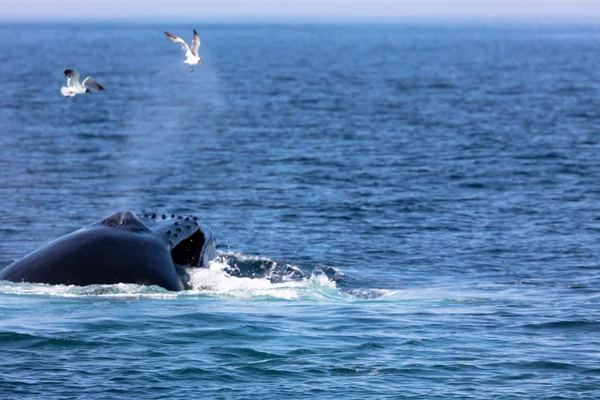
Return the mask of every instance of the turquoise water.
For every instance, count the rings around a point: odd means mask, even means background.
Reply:
[[[193,290],[179,293],[133,285],[79,287],[0,282],[0,392],[3,398],[148,398],[275,399],[288,398],[467,399],[600,398],[599,330],[600,148],[600,81],[595,54],[600,54],[600,28],[590,24],[441,24],[433,25],[282,25],[6,24],[0,26],[0,128],[0,268],[53,239],[119,210],[196,215],[216,232],[220,255],[207,269],[191,271]],[[108,91],[64,100],[60,94],[66,67],[94,76]],[[189,39],[193,27],[201,34],[204,66],[190,74],[179,48],[163,36],[164,29]],[[228,275],[234,266],[264,269],[299,268],[308,278],[281,282]],[[43,50],[43,61],[32,64],[27,54]]]

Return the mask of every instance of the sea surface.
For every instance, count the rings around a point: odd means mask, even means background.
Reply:
[[[362,24],[3,23],[0,33],[0,269],[53,239],[118,211],[194,214],[215,231],[220,256],[207,269],[191,271],[193,290],[177,293],[158,288],[123,284],[86,287],[0,282],[0,398],[8,399],[598,399],[600,395],[600,25],[592,22],[498,22]],[[290,266],[306,272],[305,279],[277,281],[228,276],[225,266]],[[60,92],[67,67],[95,77],[108,91],[64,99]],[[189,41],[194,27],[201,36],[203,64],[190,73],[181,49],[164,36],[165,29]]]

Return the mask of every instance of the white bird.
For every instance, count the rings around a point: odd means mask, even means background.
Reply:
[[[80,73],[74,70],[68,69],[63,72],[68,78],[67,82],[67,86],[61,87],[61,93],[66,97],[72,97],[77,94],[92,93],[90,88],[103,91],[106,90],[103,86],[96,82],[93,78],[88,76],[82,83],[79,82],[80,78]]]
[[[169,39],[175,43],[179,43],[184,51],[187,59],[183,62],[190,65],[190,72],[193,72],[193,66],[197,64],[202,66],[202,61],[200,57],[198,52],[200,45],[200,39],[195,29],[191,47],[182,39],[168,32],[164,32]]]

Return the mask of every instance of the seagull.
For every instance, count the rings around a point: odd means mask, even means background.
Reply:
[[[190,66],[190,72],[193,72],[193,66],[197,64],[202,66],[202,61],[199,56],[198,52],[200,45],[200,39],[195,29],[193,29],[194,34],[191,47],[182,39],[168,32],[164,32],[169,39],[175,43],[179,43],[184,51],[187,58],[184,62]]]
[[[79,82],[80,78],[80,73],[74,70],[67,69],[63,72],[68,78],[67,82],[67,86],[61,87],[61,93],[66,97],[72,97],[77,94],[92,93],[90,88],[102,91],[106,90],[105,88],[94,80],[94,78],[88,76],[82,83]]]

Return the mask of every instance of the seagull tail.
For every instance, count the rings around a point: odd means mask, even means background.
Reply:
[[[61,94],[66,97],[70,97],[74,96],[74,93],[71,92],[68,87],[63,87],[65,86],[61,87]]]

